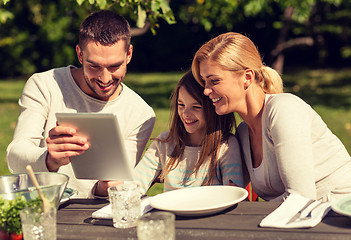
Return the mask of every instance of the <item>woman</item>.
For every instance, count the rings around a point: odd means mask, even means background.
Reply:
[[[288,93],[283,93],[283,86],[281,78],[277,72],[263,64],[259,53],[252,41],[241,34],[231,32],[221,35],[204,44],[196,53],[192,64],[192,71],[197,81],[205,87],[204,92],[212,101],[217,114],[221,115],[236,111],[244,121],[238,128],[237,132],[243,148],[243,153],[254,191],[263,199],[282,201],[291,193],[297,193],[306,197],[326,201],[331,197],[335,198],[351,193],[351,158],[341,141],[329,130],[321,118],[311,107],[298,97]]]

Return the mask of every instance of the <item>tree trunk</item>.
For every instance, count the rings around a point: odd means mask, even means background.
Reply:
[[[288,32],[290,29],[290,25],[292,17],[293,11],[294,13],[294,8],[292,7],[288,7],[285,9],[284,16],[283,26],[281,29],[278,37],[277,46],[272,52],[276,51],[276,49],[280,46],[286,41]],[[279,52],[275,57],[272,53],[271,56],[272,56],[274,60],[273,61],[272,68],[274,68],[277,72],[281,74],[283,73],[284,63],[284,52],[280,51]]]
[[[145,34],[150,28],[150,24],[149,22],[145,22],[145,23],[144,27],[140,28],[131,28],[131,37],[139,36]]]

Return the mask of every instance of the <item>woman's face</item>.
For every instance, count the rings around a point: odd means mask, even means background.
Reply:
[[[221,67],[217,64],[208,60],[200,62],[199,66],[201,78],[203,79],[205,85],[204,94],[209,97],[212,101],[216,111],[217,115],[222,115],[227,114],[233,112],[240,112],[242,104],[241,104],[245,99],[244,92],[244,85],[245,75],[243,71],[235,72],[226,70]]]
[[[189,133],[190,139],[188,139],[190,144],[195,146],[201,144],[204,135],[206,130],[206,121],[205,117],[204,110],[201,104],[193,98],[191,94],[189,94],[187,90],[183,86],[179,88],[179,92],[177,104],[177,108],[179,116],[187,132]]]

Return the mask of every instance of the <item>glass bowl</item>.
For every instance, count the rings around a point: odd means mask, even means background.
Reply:
[[[24,173],[20,174],[16,174],[10,175],[0,176],[0,198],[11,200],[15,199],[19,196],[24,196],[28,200],[32,200],[38,198],[39,196],[28,174]],[[57,207],[68,183],[69,177],[65,174],[50,172],[36,172],[35,175],[38,181],[40,189],[45,197],[53,204]]]

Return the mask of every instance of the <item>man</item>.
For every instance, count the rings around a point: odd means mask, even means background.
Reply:
[[[107,196],[107,189],[113,182],[105,181],[79,180],[75,178],[70,162],[71,157],[84,153],[90,147],[86,138],[77,136],[75,129],[56,125],[55,112],[90,112],[113,113],[117,116],[122,133],[125,137],[125,143],[129,158],[134,166],[139,161],[153,128],[155,120],[155,114],[151,107],[146,104],[142,98],[122,83],[127,71],[127,65],[131,60],[133,48],[130,42],[130,28],[128,23],[122,16],[110,11],[99,11],[91,15],[81,23],[79,37],[79,43],[76,47],[77,56],[82,66],[78,68],[71,66],[53,69],[46,72],[35,74],[28,80],[23,90],[19,103],[21,110],[17,123],[13,139],[7,149],[7,157],[9,170],[13,173],[26,172],[25,167],[30,163],[35,171],[47,171],[64,173],[71,177],[68,186],[77,189],[80,197]]]

